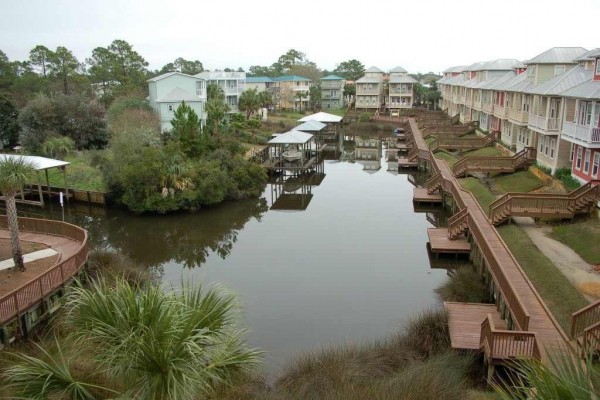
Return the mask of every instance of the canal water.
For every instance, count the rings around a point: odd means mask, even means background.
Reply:
[[[434,291],[445,279],[446,270],[431,269],[426,249],[427,237],[426,230],[440,214],[415,213],[412,200],[414,176],[399,174],[391,162],[389,171],[386,153],[379,139],[358,138],[354,141],[346,143],[344,149],[318,167],[319,172],[308,177],[272,180],[259,199],[227,203],[212,209],[166,216],[137,216],[118,209],[100,209],[79,205],[67,208],[65,219],[88,229],[93,245],[113,248],[126,254],[142,266],[152,269],[163,283],[177,287],[186,280],[208,284],[220,283],[236,292],[243,307],[243,323],[249,330],[248,343],[265,351],[265,371],[273,373],[299,353],[333,345],[381,339],[402,329],[406,320],[426,308],[440,306]],[[60,207],[54,205],[44,213],[58,219],[62,218]]]

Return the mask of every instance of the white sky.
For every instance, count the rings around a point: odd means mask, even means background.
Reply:
[[[243,67],[246,71],[250,65],[270,65],[282,54],[292,48],[303,52],[321,68],[332,70],[339,62],[356,58],[368,67],[374,65],[386,71],[399,65],[411,72],[439,72],[451,66],[499,58],[528,59],[554,46],[580,46],[589,49],[600,46],[598,31],[600,12],[600,0],[572,0],[559,2],[555,0],[388,0],[359,1],[355,0],[306,0],[295,2],[250,0],[142,1],[110,0],[0,0],[0,47],[11,60],[25,60],[33,47],[42,44],[53,50],[61,44],[72,51],[81,62],[90,56],[96,46],[106,47],[115,39],[125,39],[148,61],[151,69],[157,69],[179,57],[201,61],[206,69],[218,69]]]

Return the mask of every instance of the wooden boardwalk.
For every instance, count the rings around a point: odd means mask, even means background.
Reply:
[[[56,264],[42,271],[36,276],[23,279],[28,274],[20,275],[16,273],[11,274],[11,280],[6,286],[10,291],[4,290],[0,296],[0,327],[5,325],[41,302],[75,276],[84,267],[88,254],[88,239],[87,232],[83,229],[74,225],[58,221],[27,218],[19,218],[19,227],[22,240],[34,241],[45,244],[55,249],[60,255]],[[0,236],[8,237],[6,216],[0,216]]]
[[[58,255],[58,260],[69,258],[76,254],[82,244],[74,239],[58,236],[27,232],[22,232],[20,236],[21,241],[39,243],[43,244],[57,251]],[[8,271],[0,271],[0,299],[14,290],[26,284],[33,279],[50,269],[52,265],[42,269],[36,267],[35,271],[28,269],[24,272]],[[10,234],[8,230],[0,229],[0,238],[10,240]]]
[[[488,314],[492,315],[496,327],[505,330],[507,329],[506,323],[501,317],[495,304],[468,303],[444,302],[444,306],[448,313],[450,338],[452,348],[464,350],[480,350],[480,344],[481,326]]]
[[[468,254],[471,250],[471,246],[466,238],[458,239],[450,239],[449,237],[447,228],[428,228],[427,231],[430,247],[432,253],[446,253],[457,254],[464,253]]]
[[[421,188],[415,187],[413,190],[413,202],[417,204],[442,204],[442,198],[441,194],[437,193],[429,194],[426,188]]]
[[[522,331],[534,332],[537,339],[541,358],[545,360],[548,352],[552,352],[558,348],[570,347],[569,339],[565,334],[553,316],[537,291],[509,250],[507,246],[474,197],[462,188],[445,161],[436,159],[432,154],[424,140],[415,120],[411,118],[409,122],[415,143],[418,149],[418,157],[431,163],[433,174],[439,174],[440,186],[446,192],[451,194],[460,209],[466,208],[468,212],[468,230],[473,242],[479,249],[487,267],[503,300],[510,311],[512,321],[516,328]]]

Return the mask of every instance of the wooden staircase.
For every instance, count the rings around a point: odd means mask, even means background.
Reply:
[[[442,187],[444,179],[443,178],[442,173],[438,172],[432,176],[427,182],[426,184],[427,192],[428,194],[432,194],[434,193]]]
[[[508,193],[490,204],[489,213],[490,222],[494,225],[498,225],[506,221],[512,216],[523,216],[538,217],[571,218],[577,214],[588,212],[600,198],[600,181],[592,181],[567,194],[525,193]]]
[[[472,150],[486,147],[496,142],[497,138],[496,133],[491,133],[483,137],[470,138],[458,137],[438,137],[430,143],[429,147],[432,152],[439,150]]]
[[[448,220],[448,237],[453,240],[458,238],[464,234],[467,230],[469,225],[469,213],[467,208],[463,208],[463,209],[453,215]]]
[[[575,341],[580,355],[584,358],[591,354],[600,350],[600,300],[599,300],[573,313],[571,319],[571,323],[570,338]]]
[[[466,156],[457,161],[452,168],[452,172],[456,177],[465,176],[469,173],[476,172],[487,172],[485,173],[498,172],[513,173],[520,169],[526,169],[535,162],[537,152],[535,148],[529,147],[511,157],[473,156]]]

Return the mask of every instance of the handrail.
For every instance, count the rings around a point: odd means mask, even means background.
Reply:
[[[535,161],[536,150],[533,148],[525,148],[520,152],[512,156],[466,156],[458,160],[452,167],[452,171],[455,176],[472,171],[492,171],[499,168],[504,168],[513,172],[519,167]]]
[[[598,348],[600,344],[600,322],[596,322],[596,323],[584,329],[583,334],[582,350],[584,355],[585,356],[589,354]]]
[[[533,332],[521,331],[497,330],[495,328],[491,314],[488,314],[486,319],[481,323],[480,346],[484,351],[490,361],[497,359],[507,359],[521,357],[525,357],[537,359],[541,359],[541,352],[538,343],[537,335]]]
[[[590,182],[567,194],[541,193],[520,193],[510,192],[492,202],[489,207],[489,214],[490,220],[494,223],[501,222],[501,219],[497,220],[495,218],[502,213],[508,212],[509,214],[513,214],[513,209],[518,209],[522,213],[538,213],[550,215],[560,213],[563,215],[572,215],[581,210],[581,200],[584,200],[584,205],[588,205],[600,197],[600,186]]]
[[[87,231],[79,227],[65,222],[27,218],[18,218],[19,229],[24,232],[32,232],[66,237],[80,242],[81,246],[72,256],[62,259],[43,274],[35,278],[4,296],[0,300],[0,325],[4,324],[61,286],[81,269],[87,260],[88,252],[88,236]],[[7,216],[0,216],[0,229],[8,229]]]
[[[454,239],[464,232],[468,227],[469,217],[469,213],[468,208],[465,207],[453,215],[448,219],[448,235],[450,239]]]
[[[573,339],[577,336],[584,332],[585,328],[597,323],[600,322],[600,300],[599,300],[573,313],[571,317],[571,323],[570,338]]]

